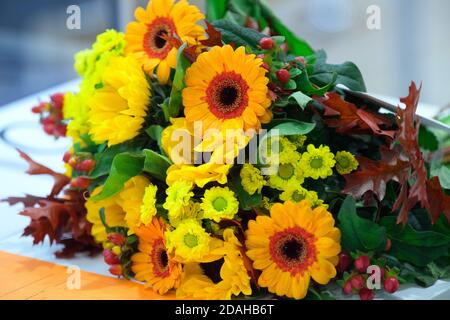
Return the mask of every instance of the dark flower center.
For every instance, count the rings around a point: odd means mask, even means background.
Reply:
[[[150,255],[153,267],[153,271],[156,276],[163,278],[167,277],[170,273],[169,266],[169,261],[167,253],[163,239],[158,239],[153,243],[153,247],[152,251]]]
[[[165,250],[161,250],[160,255],[160,260],[161,264],[164,268],[168,266],[168,259],[167,252]]]
[[[164,48],[167,43],[167,40],[164,38],[168,35],[168,31],[166,30],[161,30],[156,33],[154,41],[155,45],[158,49],[160,49]]]
[[[286,241],[283,247],[282,248],[282,253],[287,259],[292,260],[298,260],[301,256],[304,250],[303,245],[298,239],[293,239]]]
[[[165,59],[172,48],[172,46],[166,37],[172,35],[176,33],[175,26],[172,20],[167,18],[157,18],[151,23],[147,25],[147,31],[143,39],[143,46],[145,51],[150,58]]]
[[[235,87],[230,86],[228,87],[224,87],[220,93],[220,102],[224,105],[233,105],[238,97],[238,89]]]

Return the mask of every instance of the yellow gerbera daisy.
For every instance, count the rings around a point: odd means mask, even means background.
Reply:
[[[230,127],[259,130],[261,123],[268,123],[272,118],[272,114],[269,109],[271,102],[268,96],[268,79],[265,75],[266,70],[261,67],[263,61],[252,54],[246,55],[244,46],[234,50],[229,44],[222,47],[214,47],[211,51],[202,53],[186,72],[186,87],[182,92],[186,119],[192,126],[196,121],[201,122],[203,133],[210,128],[221,130],[226,122],[226,127]],[[236,123],[230,126],[228,122]]]
[[[269,186],[276,189],[281,190],[289,189],[290,188],[294,188],[300,185],[304,182],[304,177],[302,168],[299,161],[295,161],[295,157],[293,161],[284,161],[279,164],[275,173],[269,176]]]
[[[152,220],[152,218],[156,215],[157,211],[156,206],[156,199],[157,187],[154,185],[150,185],[145,188],[145,189],[140,210],[140,220],[144,225],[148,225]]]
[[[224,242],[223,247],[217,250],[222,252],[223,260],[220,270],[220,279],[216,284],[205,274],[199,264],[187,264],[185,268],[185,275],[176,293],[177,298],[185,299],[187,298],[217,300],[228,300],[235,296],[239,296],[241,293],[245,295],[251,295],[252,292],[250,284],[250,278],[245,267],[241,250],[242,246],[231,229],[227,229],[223,232]]]
[[[178,165],[185,164],[191,164],[195,163],[194,154],[194,136],[192,132],[188,129],[187,124],[185,118],[171,118],[171,125],[167,127],[162,131],[161,138],[161,142],[163,150],[173,163]]]
[[[244,189],[248,194],[252,195],[256,193],[256,192],[261,193],[262,189],[266,182],[261,174],[260,170],[250,164],[244,164],[240,172],[241,182]]]
[[[324,204],[322,200],[318,198],[318,194],[314,191],[310,191],[306,189],[301,186],[296,187],[298,188],[290,188],[284,191],[280,194],[280,200],[285,201],[291,201],[297,203],[298,203],[304,200],[308,200],[311,204],[314,207],[319,206],[323,206],[328,209],[328,205]]]
[[[355,157],[349,152],[345,151],[340,151],[338,152],[337,152],[335,157],[336,163],[336,168],[339,174],[343,175],[348,174],[357,169],[359,164]]]
[[[148,4],[146,9],[138,7],[135,12],[135,17],[137,21],[129,23],[126,29],[125,39],[126,41],[126,54],[133,54],[144,68],[147,73],[152,74],[157,67],[157,77],[159,82],[163,84],[167,83],[169,78],[171,68],[176,68],[176,62],[177,50],[170,42],[166,40],[165,36],[178,36],[182,41],[192,45],[196,44],[198,39],[204,36],[204,29],[196,24],[205,17],[196,6],[190,4],[185,0],[181,0],[176,3],[172,0],[151,0]]]
[[[131,269],[135,274],[135,278],[139,281],[146,282],[147,286],[152,288],[157,293],[163,295],[171,289],[179,286],[182,275],[182,265],[174,260],[172,256],[167,252],[164,235],[165,225],[163,221],[154,218],[148,226],[142,226],[136,229],[136,234],[139,239],[139,244],[138,248],[139,252],[134,254],[131,259],[132,262]]]
[[[192,192],[193,186],[193,182],[182,180],[180,180],[175,182],[167,188],[166,193],[167,195],[166,200],[163,206],[169,212],[169,216],[174,216],[178,215],[183,207],[189,205],[190,200],[194,193]]]
[[[213,187],[212,189],[206,190],[202,199],[201,207],[203,210],[203,218],[214,220],[215,222],[219,222],[223,219],[233,219],[234,215],[238,212],[239,207],[239,203],[235,196],[234,192],[227,187],[222,188],[220,187]]]
[[[207,262],[217,260],[217,256],[211,255],[211,251],[221,245],[220,240],[211,237],[195,219],[188,219],[183,221],[172,231],[166,231],[165,235],[167,247],[170,253],[175,255],[177,260],[183,262]]]
[[[329,146],[322,146],[322,145],[318,148],[314,147],[311,143],[307,148],[307,152],[303,153],[300,162],[301,167],[304,172],[304,176],[312,178],[316,180],[320,178],[324,179],[332,175],[332,169],[335,164],[334,156],[331,152]]]
[[[332,215],[322,207],[312,209],[308,201],[303,201],[298,204],[289,201],[284,204],[276,204],[271,208],[270,216],[258,216],[256,221],[250,221],[246,233],[247,256],[253,261],[253,268],[263,271],[258,279],[258,284],[262,287],[267,287],[269,291],[280,296],[286,296],[291,298],[300,299],[304,298],[307,293],[311,276],[318,284],[325,285],[336,276],[335,262],[340,250],[340,231],[334,227],[335,222]]]
[[[91,110],[89,119],[91,124],[90,133],[94,142],[99,143],[108,142],[108,147],[131,139],[137,136],[144,122],[150,99],[150,88],[146,79],[145,75],[137,61],[131,57],[117,57],[110,60],[110,65],[105,71],[103,75],[103,87],[96,92],[90,103]]]

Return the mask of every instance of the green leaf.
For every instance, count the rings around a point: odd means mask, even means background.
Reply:
[[[93,200],[96,201],[103,200],[115,195],[122,190],[126,182],[130,179],[140,174],[144,165],[144,156],[140,153],[136,153],[125,152],[116,155],[113,160],[110,173],[105,183],[101,193],[93,197]]]
[[[315,84],[320,86],[324,86],[332,82],[338,84],[343,84],[351,90],[365,92],[366,88],[362,75],[358,67],[354,63],[350,62],[346,62],[342,64],[338,65],[329,64],[325,63],[322,59],[318,59],[314,67],[314,71],[310,78],[311,82],[315,83]]]
[[[223,19],[213,22],[213,26],[222,34],[222,40],[226,43],[234,43],[236,47],[243,46],[248,46],[253,48],[257,48],[261,39],[266,36],[252,29],[242,27],[231,21],[226,19]]]
[[[162,154],[163,152],[163,150],[161,140],[163,129],[163,127],[159,125],[150,125],[145,131],[153,140],[157,142],[158,145],[161,152]]]
[[[252,195],[249,195],[243,188],[241,181],[239,168],[233,168],[230,175],[231,179],[229,179],[229,183],[230,189],[234,191],[238,198],[240,207],[243,210],[248,211],[256,207],[260,204],[262,200],[262,196],[259,192]]]
[[[226,12],[227,2],[229,1],[225,0],[207,0],[205,3],[207,20],[211,22],[214,21],[221,19],[225,16]]]
[[[296,103],[300,106],[303,111],[307,105],[313,100],[312,98],[306,95],[302,92],[300,91],[298,91],[294,93],[287,99],[291,100],[295,100]]]
[[[419,135],[419,144],[422,149],[429,151],[435,151],[439,149],[439,142],[435,134],[427,128],[424,126],[420,126]]]
[[[386,229],[369,220],[359,217],[356,210],[356,204],[355,200],[352,196],[348,196],[343,203],[338,215],[338,227],[341,231],[342,235],[342,245],[346,250],[351,252],[356,251],[366,252],[375,251],[381,252],[385,249],[387,241],[386,233]]]
[[[316,124],[314,123],[309,123],[300,121],[293,119],[275,119],[271,121],[270,127],[266,127],[266,129],[270,130],[266,136],[275,135],[275,130],[273,133],[272,130],[277,129],[279,133],[277,134],[281,136],[301,135],[305,135],[311,132],[315,128]]]
[[[269,23],[271,27],[276,33],[285,37],[288,44],[289,50],[292,54],[299,56],[307,56],[311,55],[315,52],[308,43],[302,39],[298,37],[290,30],[285,26],[279,18],[275,16],[270,7],[265,1],[259,0],[255,4],[261,12],[262,17]]]
[[[151,175],[156,178],[164,182],[166,178],[166,170],[170,167],[171,163],[167,158],[156,152],[149,149],[143,150],[145,157],[145,161],[143,166],[143,170]]]
[[[430,174],[432,178],[436,176],[439,177],[440,185],[441,183],[442,188],[450,190],[450,170],[447,166],[443,165],[438,166],[432,165]]]
[[[99,153],[98,152],[95,156],[96,165],[89,178],[95,179],[109,174],[111,169],[112,163],[116,155],[126,152],[135,152],[139,150],[139,146],[134,142],[130,143],[128,142],[126,143],[120,144],[112,146]]]
[[[187,45],[185,42],[178,50],[177,57],[177,63],[173,82],[170,96],[167,109],[167,115],[169,118],[178,116],[182,108],[182,91],[185,86],[185,81],[184,81],[186,69],[190,66],[190,62],[184,57],[183,52]]]
[[[301,74],[301,75],[296,78],[296,81],[299,89],[304,93],[308,95],[313,95],[322,96],[330,90],[335,84],[335,82],[337,78],[337,73],[332,74],[330,79],[328,83],[323,84],[323,87],[321,87],[317,88],[311,81],[306,70]]]
[[[386,217],[381,220],[381,224],[386,227],[389,238],[392,240],[392,247],[390,253],[401,261],[405,261],[417,266],[423,267],[435,260],[441,257],[448,255],[450,246],[450,235],[439,233],[434,230],[426,231],[417,231],[408,225],[404,226],[396,224],[396,217]]]

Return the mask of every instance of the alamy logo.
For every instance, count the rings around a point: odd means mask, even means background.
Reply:
[[[375,5],[371,5],[367,8],[366,12],[368,16],[367,19],[366,24],[368,29],[371,30],[381,30],[381,9],[379,6]]]
[[[70,5],[69,7],[68,5],[66,12],[68,16],[66,20],[66,25],[69,30],[77,30],[81,29],[81,10],[79,6],[77,5]]]
[[[66,273],[69,274],[69,275],[66,282],[66,286],[68,290],[79,290],[81,287],[81,272],[80,267],[75,265],[72,265],[67,268]]]

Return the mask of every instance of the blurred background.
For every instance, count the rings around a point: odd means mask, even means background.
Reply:
[[[317,49],[324,48],[328,53],[330,62],[339,63],[349,60],[353,61],[361,68],[370,92],[397,97],[405,95],[410,81],[424,82],[422,101],[445,107],[450,101],[450,82],[448,78],[450,71],[450,23],[448,15],[450,11],[450,0],[268,0],[274,10],[285,23]],[[74,53],[91,45],[97,34],[108,28],[124,29],[137,5],[145,5],[146,1],[134,0],[3,0],[0,14],[0,106],[25,96],[75,78],[72,58]],[[66,27],[67,7],[74,4],[81,8],[81,30],[70,30]],[[380,8],[380,30],[370,30],[367,26],[367,8],[373,4]],[[203,0],[190,0],[202,8]]]

